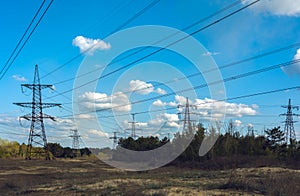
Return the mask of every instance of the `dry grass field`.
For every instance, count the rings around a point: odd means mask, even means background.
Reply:
[[[15,195],[19,194],[38,195],[300,195],[300,171],[291,169],[264,167],[256,168],[242,168],[238,169],[209,171],[174,167],[165,167],[150,171],[144,172],[136,172],[122,171],[109,166],[96,159],[82,159],[78,160],[66,159],[59,159],[50,161],[36,160],[27,161],[23,160],[10,160],[0,159],[0,195]]]

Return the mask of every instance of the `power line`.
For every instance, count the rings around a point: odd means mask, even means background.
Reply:
[[[188,26],[182,29],[181,30],[181,31],[185,31],[203,22],[216,16],[221,13],[224,12],[237,5],[240,4],[241,1],[239,0],[231,4],[212,14],[204,18],[199,20]],[[149,47],[144,47],[125,56],[120,58],[115,61],[108,64],[107,66],[110,66],[130,57],[139,53],[149,48],[151,48],[151,46],[147,46]],[[96,69],[71,78],[63,80],[64,81],[57,82],[53,85],[56,85],[64,83],[76,79],[74,78],[79,78],[89,74],[93,73],[98,70],[106,66],[101,66],[101,67]],[[179,33],[180,32],[176,32],[152,44],[153,45],[155,45],[172,37],[173,37]],[[65,63],[64,65],[60,66],[59,69],[66,65]]]
[[[152,87],[157,87],[172,83],[174,83],[185,79],[194,77],[217,70],[218,69],[222,70],[223,69],[246,62],[252,60],[266,56],[283,51],[289,49],[299,46],[300,46],[300,41],[299,43],[295,43],[287,46],[276,49],[271,51],[256,55],[252,57],[247,58],[230,63],[224,65],[217,68],[214,68],[206,70],[200,73],[194,73],[181,78],[179,78],[175,80],[171,80],[161,83],[157,84],[153,84]],[[151,87],[145,87],[143,88],[137,88],[133,90],[130,90],[123,92],[124,94],[137,92],[149,89]],[[97,98],[96,100],[106,99],[107,98],[111,98],[115,95],[113,95],[103,98]],[[75,102],[68,102],[66,103],[62,103],[65,104],[72,104]],[[66,96],[62,95],[63,96],[67,98]],[[57,92],[58,94],[60,93],[58,92]],[[69,100],[71,99],[69,98],[68,98]]]
[[[119,26],[109,34],[112,34],[120,30],[134,20],[144,13],[148,10],[153,7],[158,3],[159,3],[160,0],[155,0],[153,1],[148,5],[137,13],[122,24]]]
[[[210,103],[214,103],[227,101],[231,101],[233,100],[246,98],[270,94],[281,92],[289,90],[299,90],[300,88],[300,86],[292,86],[294,87],[289,87],[285,88],[272,90],[268,91],[259,92],[250,94],[244,95],[228,98],[216,100]],[[149,111],[150,110],[145,111],[135,112],[135,114],[143,114],[163,111],[168,110],[173,110],[177,108],[173,107],[169,107],[171,108],[166,108]],[[105,118],[112,118],[118,116],[124,116],[129,114],[121,114],[119,115],[104,116],[100,116],[98,117]],[[207,104],[208,103],[201,103],[197,104],[194,105],[199,106]],[[60,118],[62,118],[71,116],[73,115],[68,115],[64,116],[60,116]],[[76,115],[87,114],[85,113],[81,113],[79,114],[74,114]],[[92,113],[90,112],[92,111],[88,112],[86,113]]]
[[[3,71],[3,73],[0,77],[0,81],[3,78],[16,59],[25,46],[28,41],[32,35],[33,33],[36,29],[45,15],[49,9],[51,5],[53,2],[53,0],[51,0],[51,1],[48,5],[34,27],[26,39],[21,47],[17,52],[13,59],[12,60],[9,64],[10,65],[5,64],[6,70],[4,67],[5,71],[1,70],[1,74]],[[14,49],[17,49],[17,48],[20,44],[24,37],[27,32],[27,29],[26,32],[22,37],[22,38],[19,42],[16,48]],[[14,50],[13,54],[11,55],[12,57],[15,52],[15,50]],[[7,60],[7,64],[11,58],[11,56],[8,61]],[[45,3],[43,2],[41,6]],[[40,9],[40,7],[38,11],[39,13]],[[31,25],[32,24],[28,25],[31,26]],[[35,19],[36,15],[34,18]]]
[[[283,63],[278,64],[267,67],[253,71],[233,76],[231,76],[227,78],[222,80],[216,81],[209,83],[205,83],[192,88],[189,88],[178,91],[165,94],[150,98],[140,100],[130,103],[131,104],[135,104],[149,101],[164,97],[172,95],[189,91],[197,89],[206,87],[210,85],[219,84],[217,83],[227,82],[238,79],[251,76],[254,75],[265,72],[280,68],[280,66],[284,67],[287,66],[300,62],[300,59],[295,59],[297,60],[290,61]],[[121,107],[127,106],[130,104],[125,104],[121,105],[118,105],[108,109],[105,109],[97,110],[98,112],[101,111],[105,111],[116,108]],[[84,114],[95,112],[93,111],[89,111],[91,112],[87,112]]]
[[[144,13],[149,9],[151,8],[159,2],[161,0],[154,0],[153,2],[148,5],[138,12],[133,16],[126,21],[114,30],[107,35],[109,35],[115,33],[116,30],[117,32],[119,28],[120,29],[124,27],[137,18]],[[85,50],[79,54],[73,57],[66,62],[60,66],[53,70],[41,77],[41,79],[42,79],[54,73],[75,60],[82,56],[82,54],[86,53],[91,50],[91,49],[95,47],[96,44],[93,45]],[[54,84],[55,85],[58,83]]]
[[[176,91],[161,95],[136,101],[133,102],[129,104],[118,105],[108,109],[105,109],[97,110],[98,112],[101,111],[106,111],[108,110],[126,106],[139,103],[145,102],[158,99],[164,97],[170,96],[171,95],[175,95],[179,93],[182,93],[198,89],[225,82],[227,82],[243,78],[251,76],[265,72],[280,68],[281,67],[285,67],[290,65],[295,64],[300,62],[300,59],[295,59],[297,60],[290,61],[283,63],[270,66],[260,69],[233,76],[220,80],[209,83],[204,83],[194,87],[190,88],[183,89],[178,91]],[[86,112],[89,113],[94,112],[92,111],[90,112]]]
[[[87,29],[86,28],[86,33],[90,33],[94,30],[91,30],[95,27],[93,26],[99,26],[97,25],[103,24],[108,21],[111,17],[116,15],[120,13],[120,11],[131,4],[135,0],[132,0],[128,1],[119,3],[115,6],[112,9],[108,10],[107,14],[98,21],[96,22]],[[44,64],[44,63],[49,61],[49,59],[45,60],[44,60],[36,64]],[[44,77],[44,76],[40,78],[43,79]],[[57,50],[56,52],[58,52]],[[79,56],[81,56],[80,54]]]
[[[60,93],[60,95],[70,92],[76,89],[78,89],[82,87],[92,83],[98,80],[109,76],[126,68],[151,56],[168,48],[171,46],[176,44],[190,37],[191,36],[200,32],[220,22],[240,12],[256,3],[260,1],[261,0],[257,0],[239,9],[234,11],[207,25],[195,31],[190,34],[183,37],[169,44],[164,47],[160,48],[157,50],[134,61],[119,68],[106,74],[99,77],[83,84],[79,86],[75,87],[72,88],[72,89],[64,91],[65,92]],[[55,97],[57,96],[53,96],[50,98]]]
[[[4,65],[0,72],[0,76],[2,73],[5,69],[11,59],[15,53],[17,49],[23,40],[25,36],[29,30],[34,21],[38,15],[43,6],[45,2],[45,0],[43,0],[42,4],[39,7],[37,11],[31,21],[29,25],[23,34],[21,38],[15,47],[13,51]]]

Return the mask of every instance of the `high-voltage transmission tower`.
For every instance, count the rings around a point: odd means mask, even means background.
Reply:
[[[73,133],[73,135],[68,136],[71,137],[73,140],[72,144],[72,148],[74,156],[78,157],[79,155],[80,157],[80,145],[79,141],[80,135],[78,134],[78,130],[76,129],[71,130]]]
[[[14,104],[22,107],[31,108],[32,112],[26,115],[20,117],[20,119],[23,118],[31,122],[30,130],[29,135],[28,142],[26,150],[26,155],[25,159],[30,161],[33,153],[43,153],[46,160],[50,159],[48,150],[44,122],[45,117],[54,121],[54,117],[43,113],[43,109],[62,105],[61,104],[55,103],[42,103],[42,95],[41,90],[48,88],[52,89],[54,87],[51,85],[40,84],[39,72],[38,71],[38,66],[36,65],[35,67],[34,80],[32,84],[22,84],[21,86],[23,90],[23,86],[24,87],[32,90],[32,102],[14,103]],[[40,148],[31,149],[35,146]]]
[[[127,129],[127,130],[131,130],[131,137],[134,139],[139,136],[136,135],[136,130],[140,130],[142,129],[137,129],[136,126],[137,122],[135,120],[135,113],[130,114],[132,115],[132,121],[131,122],[127,122],[131,124],[131,129]]]
[[[195,120],[191,120],[190,115],[192,114],[196,114],[191,112],[190,113],[190,109],[196,109],[198,108],[194,105],[189,104],[189,100],[190,99],[186,98],[186,104],[184,105],[178,105],[178,108],[184,108],[184,112],[180,113],[178,113],[178,115],[183,114],[184,116],[183,121],[182,119],[183,123],[183,133],[193,133],[193,126],[192,121],[193,121]]]
[[[118,139],[121,138],[117,136],[117,132],[118,133],[120,132],[115,131],[114,130],[113,135],[112,137],[109,137],[109,139],[113,139],[113,149],[115,149],[118,143]]]
[[[293,116],[300,116],[299,114],[295,114],[291,111],[294,109],[299,110],[299,106],[295,106],[291,105],[291,99],[289,99],[288,105],[280,106],[287,109],[287,113],[281,114],[279,115],[284,116],[286,116],[286,120],[282,122],[286,123],[285,124],[284,132],[285,134],[285,141],[287,144],[292,141],[294,141],[296,140],[296,136],[294,128],[294,123],[298,122],[293,120]]]

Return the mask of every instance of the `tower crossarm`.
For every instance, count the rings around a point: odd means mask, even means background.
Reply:
[[[31,102],[24,102],[20,103],[12,103],[19,106],[28,108],[32,108],[33,103]]]
[[[19,119],[23,119],[21,118],[28,120],[28,121],[31,120],[32,116],[31,115],[33,114],[29,113],[31,114],[27,114],[19,117]]]
[[[55,103],[42,103],[42,107],[45,108],[57,107],[61,107],[61,104]]]
[[[40,103],[39,106],[40,104],[43,109],[47,108],[56,107],[60,107],[61,105],[62,104],[54,103]],[[32,108],[32,106],[36,103],[28,102],[22,102],[20,103],[13,103],[13,104],[23,107],[28,108]]]
[[[53,85],[43,84],[22,84],[21,87],[25,87],[31,89],[32,91],[32,89],[37,87],[41,89],[41,90],[47,88],[53,89]]]
[[[44,113],[43,114],[43,118],[47,118],[53,120],[51,121],[56,121],[55,118],[55,117],[48,115]]]
[[[300,114],[290,113],[291,114],[284,113],[279,115],[281,116],[285,116],[289,115],[294,116],[298,116],[296,117],[300,116]]]

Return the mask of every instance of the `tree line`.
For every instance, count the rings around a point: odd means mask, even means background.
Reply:
[[[176,158],[171,164],[180,164],[185,163],[187,166],[192,165],[201,165],[202,162],[205,167],[216,166],[225,167],[243,162],[246,164],[250,161],[258,163],[264,160],[270,160],[270,162],[260,164],[267,164],[283,162],[291,162],[299,167],[300,167],[300,141],[292,140],[287,144],[285,140],[284,132],[278,127],[273,127],[275,128],[265,130],[265,136],[255,136],[254,134],[242,135],[234,128],[233,124],[229,124],[225,134],[220,134],[216,142],[210,150],[203,156],[199,156],[199,149],[204,139],[208,139],[218,131],[218,126],[212,127],[206,129],[202,124],[198,124],[195,131],[193,131],[194,136],[191,142],[181,155]],[[122,155],[117,149],[121,147],[132,150],[138,151],[155,149],[169,142],[176,144],[178,141],[183,140],[190,136],[191,133],[181,133],[183,134],[176,133],[172,141],[167,138],[160,139],[157,137],[142,137],[135,140],[131,137],[127,138],[121,138],[116,149],[113,154],[114,159],[118,160],[118,157],[122,157],[122,161],[126,155],[122,150]],[[174,145],[174,148],[178,148],[178,145]]]
[[[130,137],[126,138],[120,138],[116,149],[105,148],[103,152],[99,149],[91,149],[94,153],[98,151],[110,155],[112,159],[119,160],[126,160],[126,152],[119,151],[120,147],[131,150],[138,151],[146,151],[158,148],[168,143],[175,149],[182,148],[179,141],[186,141],[192,134],[193,138],[187,148],[181,150],[183,151],[171,164],[186,164],[187,166],[196,165],[207,167],[219,165],[225,167],[243,162],[247,163],[253,161],[257,163],[263,160],[268,159],[274,162],[287,161],[297,165],[300,169],[300,141],[291,140],[288,144],[285,141],[284,133],[279,126],[271,129],[267,129],[264,136],[256,136],[253,134],[241,135],[236,129],[231,121],[224,134],[218,135],[218,139],[210,150],[203,156],[199,156],[199,149],[203,141],[220,132],[220,126],[217,125],[206,128],[201,124],[195,125],[191,131],[180,133],[176,133],[171,141],[166,137],[161,139],[153,136],[145,137],[141,137],[134,139]],[[75,150],[69,147],[63,147],[57,143],[48,143],[47,147],[50,153],[50,158],[72,158],[80,156],[91,156],[91,151],[87,148],[83,148],[79,150]],[[0,139],[0,158],[25,158],[26,150],[27,145]],[[33,151],[38,149],[37,147],[33,147]],[[150,159],[152,157],[145,157]],[[167,153],[172,153],[172,151]]]
[[[91,151],[87,148],[83,148],[81,149],[75,150],[69,147],[62,147],[60,144],[56,143],[48,143],[47,146],[50,156],[50,158],[72,158],[80,156],[89,156],[91,155]],[[12,141],[4,140],[0,138],[0,158],[25,158],[26,154],[27,145],[23,143],[19,144],[18,142]],[[44,158],[44,154],[34,153],[36,152],[40,152],[42,151],[41,147],[32,147],[32,152],[33,158]]]

